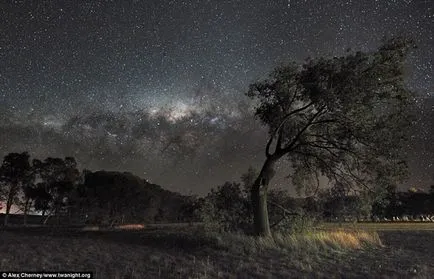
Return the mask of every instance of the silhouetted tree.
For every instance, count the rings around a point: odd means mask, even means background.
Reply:
[[[40,211],[42,213],[42,217],[45,217],[47,212],[51,209],[50,204],[52,197],[48,191],[48,187],[46,183],[44,182],[39,182],[41,183],[37,183],[34,192],[34,207],[36,211]]]
[[[18,202],[18,197],[24,186],[29,184],[32,179],[32,175],[31,168],[29,161],[30,155],[26,152],[21,153],[10,153],[4,157],[3,162],[0,168],[0,181],[2,197],[6,200],[6,209],[4,221],[4,225],[7,225],[11,207]]]
[[[319,183],[319,177],[324,176],[330,180],[346,184],[353,188],[361,187],[370,188],[381,183],[392,182],[403,177],[407,168],[401,150],[408,137],[408,131],[411,124],[410,110],[414,95],[406,87],[404,80],[404,61],[412,43],[408,39],[398,38],[388,41],[376,51],[350,53],[345,57],[323,58],[306,61],[302,66],[292,65],[276,68],[268,79],[251,85],[247,95],[258,102],[255,115],[268,127],[270,136],[265,149],[266,159],[251,190],[254,218],[254,227],[257,235],[271,236],[267,206],[267,196],[268,186],[275,173],[274,166],[281,158],[286,157],[292,168],[291,178],[295,187],[316,187]]]
[[[399,206],[395,212],[395,216],[408,215],[415,217],[419,215],[427,215],[427,214],[431,215],[434,211],[434,204],[431,195],[425,192],[400,192],[396,194],[399,201]]]
[[[61,209],[68,204],[69,196],[79,180],[80,174],[77,168],[77,164],[74,158],[70,157],[66,157],[65,159],[48,157],[42,162],[38,160],[34,160],[33,163],[36,173],[42,181],[42,182],[38,184],[38,188],[37,193],[40,194],[39,201],[43,202],[40,205],[46,209],[46,207],[50,207],[52,213],[57,217],[57,222],[59,225],[60,219]],[[46,198],[50,197],[48,203]]]
[[[344,185],[336,184],[332,188],[322,191],[321,199],[324,217],[328,219],[335,220],[342,222],[350,219],[353,221],[361,219],[366,219],[370,217],[372,209],[372,198],[368,196],[369,194],[365,192],[353,192]]]
[[[395,216],[397,208],[399,204],[397,193],[397,189],[396,185],[389,185],[388,187],[375,189],[377,190],[376,197],[373,202],[372,209],[372,216],[380,217],[384,217],[392,215]]]
[[[22,193],[23,191],[23,196],[22,198],[23,200],[21,204],[22,209],[23,213],[23,224],[26,225],[27,223],[27,219],[28,213],[31,208],[34,201],[36,197],[37,192],[36,189],[36,185],[34,184],[34,180],[31,180],[23,186]]]

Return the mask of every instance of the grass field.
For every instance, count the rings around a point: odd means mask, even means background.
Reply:
[[[405,229],[396,231],[388,229],[373,233],[342,231],[333,230],[330,224],[327,230],[296,236],[276,235],[275,240],[258,239],[237,235],[205,235],[190,228],[169,230],[157,229],[122,231],[82,231],[75,229],[25,228],[10,228],[0,231],[0,270],[52,270],[93,271],[96,278],[433,278],[434,270],[434,231]],[[375,224],[386,228],[388,224]]]

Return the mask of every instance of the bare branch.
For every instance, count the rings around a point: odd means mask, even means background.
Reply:
[[[294,212],[291,211],[287,209],[281,205],[276,203],[272,201],[268,201],[269,204],[274,206],[282,210],[285,214],[294,215],[299,215],[298,213]]]
[[[287,214],[290,215],[296,216],[300,215],[300,214],[296,212],[292,212],[289,210],[285,208],[281,205],[278,204],[271,201],[269,201],[270,205],[272,205],[280,209],[282,209],[283,214],[281,218],[269,227],[272,228],[273,228],[279,224],[285,219],[288,217]]]
[[[287,218],[284,214],[279,220],[274,223],[275,224],[270,225],[270,229],[272,229],[279,224],[285,219]]]

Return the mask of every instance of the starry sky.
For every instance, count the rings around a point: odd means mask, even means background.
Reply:
[[[292,61],[301,62],[308,57],[343,55],[348,48],[365,51],[373,50],[379,46],[385,36],[411,35],[419,46],[407,60],[407,85],[418,94],[419,120],[415,126],[413,139],[408,148],[408,156],[412,172],[410,180],[404,186],[427,187],[434,182],[434,97],[433,64],[434,2],[427,0],[231,0],[210,0],[32,1],[0,1],[0,156],[13,152],[29,151],[35,158],[75,156],[81,168],[129,171],[171,190],[183,193],[204,194],[212,187],[235,180],[251,166],[259,168],[263,161],[267,132],[253,117],[252,104],[244,95],[250,83],[263,78],[275,67]],[[278,178],[275,182],[280,187],[288,187],[289,182]]]

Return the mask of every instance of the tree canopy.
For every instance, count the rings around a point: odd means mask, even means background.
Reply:
[[[259,234],[269,234],[268,221],[263,217],[268,214],[259,208],[266,209],[266,190],[274,172],[274,165],[280,158],[286,157],[293,172],[289,174],[294,185],[299,188],[319,186],[319,178],[323,176],[333,183],[338,183],[352,189],[372,189],[378,186],[385,187],[405,178],[407,167],[402,151],[410,136],[408,130],[412,122],[413,92],[406,88],[404,66],[406,55],[413,46],[412,40],[404,38],[395,38],[386,42],[377,51],[349,53],[345,56],[341,57],[310,59],[301,65],[293,64],[276,68],[266,80],[251,84],[247,95],[258,102],[254,113],[268,129],[270,137],[265,149],[266,161],[252,188],[252,199],[255,209],[255,223]]]
[[[4,224],[7,225],[9,215],[12,205],[17,203],[18,199],[18,195],[23,187],[27,187],[31,182],[33,178],[32,174],[31,167],[29,160],[30,156],[26,151],[22,153],[10,153],[5,156],[2,164],[0,168],[0,196],[6,200],[6,213],[4,221]]]

